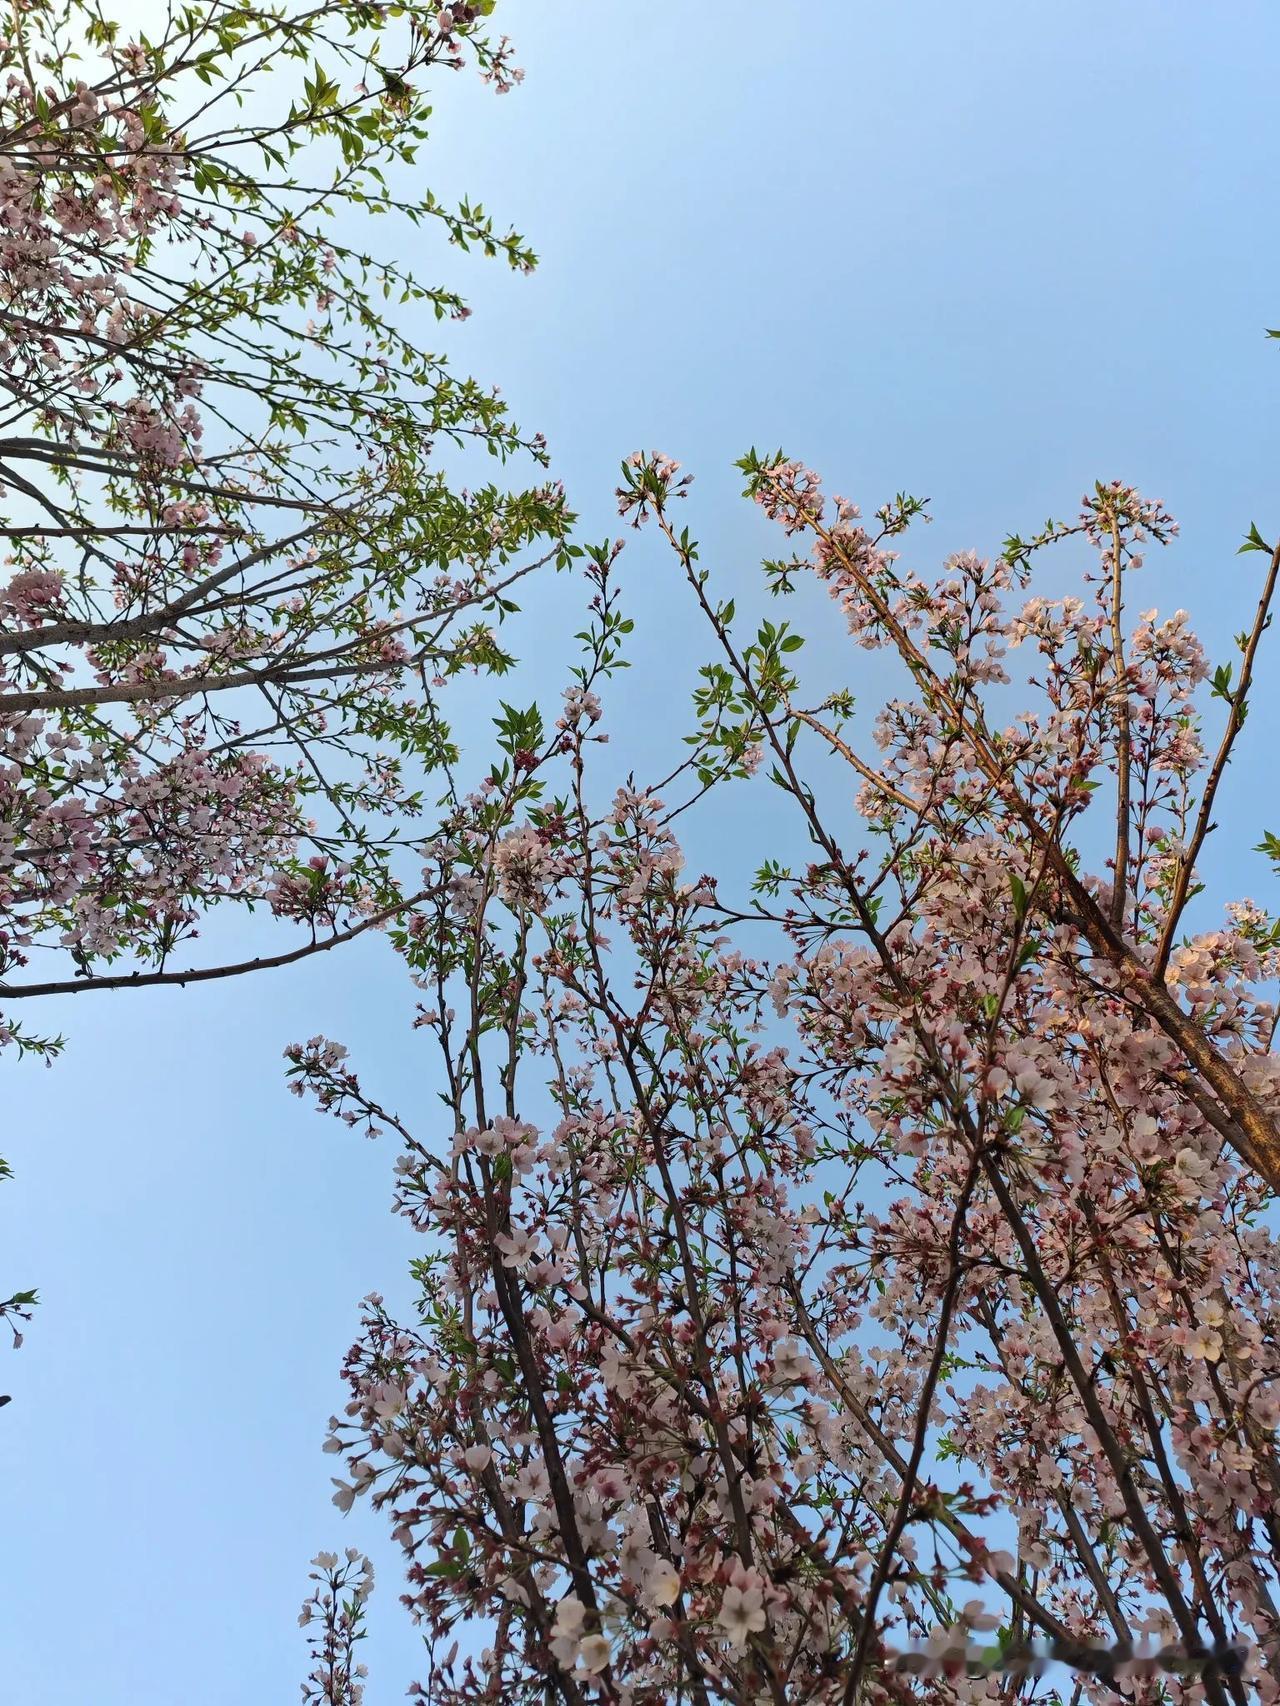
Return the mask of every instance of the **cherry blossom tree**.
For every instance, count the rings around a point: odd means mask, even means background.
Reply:
[[[418,810],[422,778],[451,751],[436,694],[451,673],[508,666],[495,632],[517,579],[562,549],[563,499],[547,482],[522,492],[457,483],[463,451],[544,456],[540,440],[523,438],[497,395],[458,377],[401,326],[467,314],[455,292],[430,287],[395,243],[369,248],[378,224],[483,250],[527,270],[533,255],[478,208],[399,188],[418,179],[432,73],[470,62],[501,91],[517,77],[508,46],[484,33],[492,2],[441,8],[334,0],[272,8],[207,0],[158,12],[155,32],[129,34],[87,0],[26,0],[11,13],[0,102],[0,485],[6,553],[0,595],[0,991],[5,1041],[48,1053],[57,1044],[20,1023],[24,1003],[44,994],[172,982],[248,969],[189,955],[202,915],[216,902],[261,903],[306,935],[249,963],[274,963],[331,946],[397,907],[393,839]]]
[[[533,709],[503,717],[500,758],[431,843],[422,901],[392,935],[420,992],[418,1031],[435,1045],[442,1111],[420,1122],[388,1110],[327,1038],[290,1048],[291,1086],[358,1130],[397,1141],[395,1205],[421,1235],[416,1313],[406,1322],[373,1294],[344,1368],[350,1398],[328,1429],[340,1509],[363,1497],[387,1513],[408,1565],[405,1601],[427,1640],[419,1697],[436,1702],[827,1703],[1038,1699],[1272,1701],[1279,1695],[1280,1275],[1275,1229],[1280,1063],[1273,1049],[1280,925],[1253,901],[1203,892],[1222,779],[1244,722],[1280,555],[1251,531],[1269,567],[1236,664],[1211,668],[1183,613],[1130,612],[1144,553],[1174,532],[1165,510],[1119,483],[1096,487],[1075,519],[923,577],[900,554],[923,504],[900,495],[868,522],[798,462],[750,456],[747,486],[785,541],[765,577],[782,600],[816,579],[847,622],[852,658],[875,653],[900,684],[870,717],[847,689],[805,684],[801,618],[744,624],[676,518],[689,481],[664,456],[635,456],[624,469],[621,512],[658,532],[716,651],[700,677],[690,746],[666,776],[598,790],[605,703],[626,635],[611,547],[591,553],[592,615],[583,665],[551,727]],[[740,888],[686,870],[676,831],[733,785],[789,808],[808,859],[767,858]],[[1068,542],[1092,564],[1076,594],[1053,587],[1054,547]],[[1073,1679],[1035,1676],[1036,1642],[1071,1659]]]
[[[518,580],[566,550],[563,495],[542,476],[544,445],[517,430],[497,393],[454,375],[412,327],[467,315],[459,295],[424,283],[417,253],[433,235],[529,270],[534,255],[475,205],[449,206],[416,185],[434,74],[470,64],[500,92],[519,78],[507,43],[485,33],[493,1],[447,7],[338,0],[268,6],[208,0],[158,7],[130,29],[110,20],[93,0],[19,0],[4,25],[0,125],[0,982],[0,1046],[52,1058],[63,1042],[26,1023],[30,1002],[44,995],[194,981],[286,963],[334,947],[395,916],[404,898],[398,848],[416,833],[424,781],[453,751],[438,692],[458,671],[505,671],[510,661],[496,634]],[[252,931],[203,957],[191,947],[213,905],[262,910],[299,928],[281,941]],[[529,460],[538,482],[524,490],[460,479],[479,452]],[[24,1289],[0,1304],[17,1343],[35,1296]]]

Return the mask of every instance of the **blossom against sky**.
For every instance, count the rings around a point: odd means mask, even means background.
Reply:
[[[1189,609],[1210,652],[1224,653],[1253,598],[1256,559],[1233,554],[1251,520],[1273,529],[1279,353],[1261,335],[1280,315],[1270,203],[1280,151],[1270,89],[1280,24],[1264,4],[1019,7],[820,0],[798,11],[717,1],[667,14],[612,4],[506,0],[527,81],[505,100],[443,80],[433,175],[441,190],[471,193],[528,233],[543,262],[527,280],[455,260],[475,315],[449,338],[458,364],[503,387],[521,420],[544,430],[590,536],[612,532],[617,462],[636,447],[660,446],[692,471],[722,559],[752,578],[767,534],[730,465],[750,445],[783,445],[871,508],[903,487],[930,496],[936,521],[919,541],[932,563],[1073,510],[1094,478],[1119,476],[1162,498],[1183,525],[1179,543],[1152,559],[1146,604]],[[4,1367],[6,1477],[4,1586],[8,1687],[29,1706],[287,1699],[303,1668],[295,1617],[316,1548],[360,1544],[379,1564],[380,1590],[370,1603],[372,1698],[397,1698],[414,1670],[416,1640],[394,1601],[399,1563],[375,1521],[334,1511],[322,1441],[361,1294],[403,1272],[410,1239],[388,1214],[390,1155],[342,1134],[284,1095],[282,1048],[317,1031],[344,1039],[415,1112],[432,1107],[401,981],[376,942],[288,975],[201,990],[66,1002],[55,1018],[73,1040],[58,1069],[10,1072],[8,1152],[19,1177],[3,1203],[7,1267],[45,1299],[24,1350]],[[681,733],[696,654],[668,622],[656,553],[637,543],[626,569],[638,644],[625,692],[639,764]],[[558,693],[573,589],[561,581],[531,610],[524,646],[535,691]],[[1255,738],[1230,785],[1246,845],[1266,831],[1266,744]],[[752,803],[720,822],[726,843],[751,831]],[[1261,862],[1223,879],[1242,894],[1267,882]],[[466,735],[487,739],[479,694]]]

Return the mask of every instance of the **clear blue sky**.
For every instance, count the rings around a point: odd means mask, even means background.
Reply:
[[[1232,554],[1249,521],[1280,530],[1280,349],[1261,334],[1280,319],[1278,11],[1261,0],[1076,0],[1056,7],[1017,0],[812,0],[804,6],[718,0],[661,8],[604,0],[502,0],[529,80],[505,100],[445,79],[426,173],[438,192],[470,193],[529,233],[544,260],[531,280],[431,248],[422,272],[469,289],[476,316],[449,336],[457,363],[502,386],[521,419],[544,430],[591,537],[610,533],[616,463],[633,447],[662,447],[699,475],[689,518],[725,579],[747,587],[766,539],[729,466],[749,445],[786,446],[870,508],[902,487],[931,496],[936,522],[913,546],[921,563],[1070,512],[1093,478],[1120,476],[1165,499],[1184,527],[1175,549],[1151,559],[1141,603],[1190,608],[1217,659],[1252,602],[1260,558]],[[392,1150],[353,1139],[284,1094],[281,1048],[318,1030],[340,1038],[400,1109],[430,1108],[433,1086],[406,1027],[407,993],[387,949],[367,943],[322,964],[192,992],[81,998],[42,1019],[71,1033],[70,1053],[54,1070],[5,1064],[4,1148],[18,1176],[0,1195],[0,1283],[40,1285],[45,1302],[18,1356],[0,1351],[1,1439],[0,1695],[23,1706],[245,1706],[294,1698],[303,1664],[295,1618],[315,1549],[367,1544],[382,1578],[371,1608],[369,1706],[398,1700],[415,1672],[416,1638],[396,1603],[399,1563],[377,1522],[333,1510],[321,1440],[363,1292],[397,1289],[410,1239],[388,1213]],[[673,621],[662,561],[642,544],[628,566],[639,648],[613,736],[644,761],[681,730],[685,689],[700,652]],[[1256,703],[1248,754],[1228,790],[1242,847],[1280,825],[1268,780],[1277,696]],[[572,599],[563,584],[536,600],[522,638],[532,681],[558,684]],[[1225,886],[1275,902],[1260,860],[1224,869]],[[738,834],[767,800],[745,793],[723,832]]]

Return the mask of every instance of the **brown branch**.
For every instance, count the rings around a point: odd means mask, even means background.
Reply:
[[[962,1275],[961,1243],[969,1205],[978,1175],[982,1153],[979,1147],[971,1155],[967,1175],[954,1211],[948,1241],[948,1273],[940,1305],[935,1345],[920,1393],[916,1426],[898,1504],[888,1529],[867,1594],[860,1631],[843,1694],[844,1706],[851,1706],[857,1698],[875,1630],[875,1617],[878,1600],[887,1582],[899,1542],[911,1516],[920,1466],[927,1442],[931,1406],[949,1344],[951,1322]]]
[[[309,536],[313,529],[310,525],[284,538],[264,545],[205,577],[167,605],[125,620],[94,623],[70,620],[52,623],[22,633],[0,637],[0,654],[24,653],[63,643],[91,644],[131,639],[152,632],[159,633],[168,628],[177,617],[191,612],[203,598],[236,576],[293,547]],[[142,529],[145,533],[158,530]]]
[[[335,664],[307,669],[287,662],[261,670],[242,670],[220,675],[205,675],[120,684],[110,687],[36,691],[0,695],[0,716],[45,709],[58,710],[113,703],[157,703],[178,702],[203,694],[224,691],[240,687],[271,685],[286,687],[302,681],[332,679],[387,672],[406,667],[409,660],[390,662],[379,660],[356,664]],[[361,642],[353,639],[348,650]]]
[[[842,738],[823,724],[811,713],[793,708],[787,705],[789,715],[813,729],[859,774],[871,785],[909,810],[923,815],[928,808],[928,802],[917,800],[898,789],[862,760]]]
[[[178,972],[140,972],[17,986],[0,985],[0,999],[6,1000],[53,995],[73,994],[110,989],[140,988],[168,985],[180,986],[286,966],[341,945],[384,923],[428,897],[431,891],[422,891],[373,915],[347,930],[312,942],[301,948],[281,954],[213,967],[195,968]]]
[[[1123,548],[1119,519],[1113,513],[1111,520],[1113,546],[1112,559],[1111,630],[1117,718],[1117,785],[1114,875],[1110,914],[1111,928],[1118,934],[1123,934],[1130,842],[1132,745],[1129,693],[1122,622]]]

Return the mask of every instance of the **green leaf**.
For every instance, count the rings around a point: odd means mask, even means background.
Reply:
[[[1255,523],[1251,523],[1245,542],[1238,548],[1237,555],[1252,551],[1262,551],[1270,555],[1272,548],[1262,537]]]

